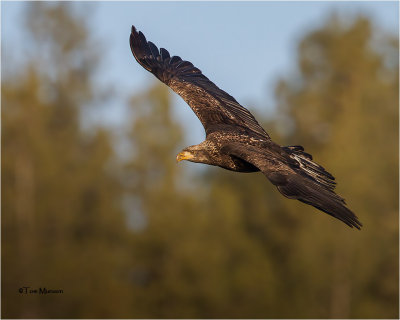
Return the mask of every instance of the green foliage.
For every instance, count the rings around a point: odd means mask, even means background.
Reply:
[[[325,266],[324,270],[331,269],[333,282],[325,282],[331,288],[329,314],[334,317],[398,317],[398,262],[398,151],[398,42],[389,37],[382,39],[379,54],[372,41],[372,27],[368,20],[360,18],[347,28],[337,19],[333,18],[323,29],[315,31],[303,39],[299,47],[299,58],[300,76],[298,81],[282,81],[277,89],[282,115],[291,119],[294,130],[284,139],[295,144],[301,141],[319,162],[335,173],[338,181],[337,191],[344,195],[352,209],[357,213],[364,225],[362,232],[355,234],[329,227],[325,235],[329,241],[318,251],[327,250],[334,256],[337,263]],[[397,55],[391,56],[391,51],[397,51]]]
[[[375,34],[369,20],[361,18],[347,25],[334,17],[324,26],[305,36],[299,45],[297,74],[289,80],[281,80],[277,85],[277,124],[266,123],[272,138],[281,145],[300,144],[337,177],[339,191],[364,224],[364,228],[358,232],[309,206],[283,198],[262,174],[240,174],[213,168],[189,174],[187,168],[198,168],[194,164],[174,162],[176,153],[185,146],[182,129],[172,115],[169,89],[158,83],[130,101],[131,124],[125,135],[133,148],[121,160],[113,151],[112,132],[102,128],[85,131],[81,129],[81,112],[100,94],[91,81],[98,58],[88,45],[91,41],[85,24],[73,14],[69,5],[36,3],[29,8],[28,19],[36,50],[43,51],[17,79],[5,78],[2,82],[2,303],[3,317],[12,318],[345,318],[396,318],[398,312],[398,43],[389,36],[380,35],[379,49],[372,40]],[[47,296],[19,294],[18,289],[23,286],[63,289],[64,294]],[[62,68],[39,68],[43,54],[55,62],[62,61]]]
[[[47,44],[52,57],[62,61],[63,71],[59,68],[39,68],[41,56],[35,57],[38,61],[32,60],[29,69],[17,79],[7,78],[2,83],[2,281],[2,293],[3,316],[8,318],[105,317],[122,316],[129,302],[116,301],[114,305],[109,305],[107,292],[127,293],[128,286],[117,276],[126,259],[126,228],[122,212],[116,202],[121,192],[121,186],[110,168],[110,163],[115,163],[115,155],[112,149],[109,133],[101,129],[89,134],[80,129],[80,109],[91,99],[92,85],[89,80],[91,69],[89,55],[85,50],[85,39],[80,37],[73,41],[76,31],[84,26],[81,21],[75,21],[65,5],[49,7],[39,3],[32,7],[28,17],[35,25],[32,30],[39,40],[37,46]],[[51,296],[27,295],[19,294],[18,289],[24,285],[33,288],[62,289],[65,293]],[[78,58],[81,67],[75,66],[76,59],[69,58],[79,52],[86,53],[87,60]],[[78,27],[61,30],[59,22]],[[67,41],[59,32],[72,33]],[[47,28],[47,23],[53,24],[59,28]]]

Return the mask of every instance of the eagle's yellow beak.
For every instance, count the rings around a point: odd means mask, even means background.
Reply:
[[[183,151],[179,153],[176,158],[176,161],[179,162],[183,160],[189,160],[193,158],[193,156],[190,152],[184,151]]]

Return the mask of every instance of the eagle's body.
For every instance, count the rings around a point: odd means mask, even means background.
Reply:
[[[153,43],[147,41],[144,35],[133,27],[130,37],[130,46],[135,59],[146,69],[167,85],[187,102],[203,125],[206,132],[206,139],[200,144],[188,147],[178,154],[177,161],[185,160],[207,164],[238,172],[252,172],[261,171],[278,189],[286,197],[299,200],[315,207],[342,221],[351,227],[360,229],[361,225],[354,213],[346,207],[344,199],[337,195],[334,191],[335,184],[334,177],[321,166],[312,161],[312,157],[300,146],[281,147],[273,141],[249,111],[238,103],[234,98],[219,88],[190,63],[177,56],[170,57],[169,52],[161,47],[160,51]]]

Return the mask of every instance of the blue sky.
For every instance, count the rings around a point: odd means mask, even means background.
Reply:
[[[394,33],[398,33],[398,2],[287,2],[277,2],[87,2],[83,5],[91,8],[89,19],[93,35],[102,44],[103,63],[100,70],[98,79],[100,83],[107,86],[111,85],[116,88],[116,97],[109,105],[96,115],[95,120],[115,127],[123,122],[126,110],[126,102],[129,96],[145,88],[156,79],[138,65],[131,55],[128,40],[132,23],[159,47],[164,47],[173,55],[177,55],[191,62],[220,87],[232,95],[242,104],[251,108],[257,107],[258,113],[268,113],[274,106],[273,96],[274,84],[279,77],[287,74],[296,65],[296,48],[299,40],[309,31],[322,24],[332,12],[338,12],[349,19],[359,13],[370,17],[378,28]],[[2,2],[2,54],[15,62],[23,56],[24,14],[23,16],[24,2]],[[204,135],[201,125],[189,108],[179,97],[174,97],[175,113],[182,122],[188,121],[191,131],[189,137],[191,144],[198,143]]]

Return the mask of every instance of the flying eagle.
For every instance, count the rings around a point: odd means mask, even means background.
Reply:
[[[346,207],[345,200],[334,192],[335,184],[334,177],[321,166],[312,161],[312,156],[304,151],[303,146],[290,146],[282,147],[272,141],[267,133],[248,110],[239,104],[234,98],[218,87],[190,62],[183,60],[178,56],[170,56],[169,52],[163,48],[159,49],[132,25],[130,37],[130,45],[132,53],[139,64],[154,75],[184,99],[189,105],[203,125],[206,133],[206,140],[197,145],[190,146],[182,150],[177,156],[177,161],[185,160],[217,166],[230,170],[240,172],[254,172],[261,171],[268,179],[285,197],[298,200],[314,207],[342,221],[349,226],[359,229],[362,225],[355,214]]]

